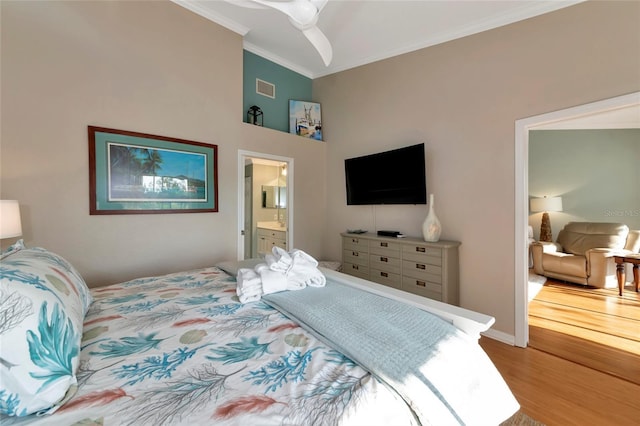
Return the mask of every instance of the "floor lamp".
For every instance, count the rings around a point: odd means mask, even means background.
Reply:
[[[552,242],[552,233],[549,216],[548,212],[562,211],[562,197],[553,197],[549,198],[545,197],[543,198],[534,198],[530,200],[530,208],[532,212],[543,212],[539,240],[545,242]]]

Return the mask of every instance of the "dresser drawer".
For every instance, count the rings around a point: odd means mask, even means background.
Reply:
[[[442,300],[442,287],[440,284],[434,283],[428,281],[405,276],[403,276],[402,283],[402,290],[406,291],[422,296],[437,300]]]
[[[403,251],[402,256],[403,260],[410,260],[438,266],[442,265],[442,250],[438,248],[433,248],[416,245],[408,245],[403,247]]]
[[[354,276],[361,277],[359,278],[369,279],[369,269],[367,266],[359,265],[351,263],[344,263],[343,268],[341,272]]]
[[[400,244],[396,242],[384,241],[371,241],[369,245],[369,252],[372,254],[380,255],[389,257],[400,258],[401,248]]]
[[[369,256],[367,252],[363,252],[349,249],[345,249],[343,252],[343,262],[348,263],[356,264],[364,266],[369,266]]]
[[[382,284],[399,289],[401,289],[401,277],[399,273],[394,273],[377,269],[376,270],[373,266],[370,270],[370,280]]]
[[[373,268],[389,271],[389,272],[400,273],[400,259],[396,257],[390,257],[385,255],[369,254],[369,265]]]
[[[369,240],[365,239],[355,236],[344,236],[343,239],[343,249],[348,249],[362,251],[368,251],[369,245]]]
[[[421,280],[429,281],[441,284],[442,282],[442,268],[439,266],[431,265],[421,262],[403,260],[402,265],[402,275]]]

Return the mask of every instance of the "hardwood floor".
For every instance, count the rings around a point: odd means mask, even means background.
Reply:
[[[485,337],[480,338],[480,343],[503,376],[520,403],[524,413],[546,425],[621,426],[640,424],[640,295],[627,285],[621,298],[616,290],[584,288],[549,279],[529,305],[530,345],[527,349],[510,346]]]
[[[508,345],[482,336],[480,343],[502,375],[521,405],[521,409],[524,413],[548,426],[625,426],[638,425],[640,420],[640,385],[616,377],[561,358],[533,348],[521,348]]]
[[[622,296],[618,296],[618,290],[587,288],[549,279],[529,305],[529,346],[550,353],[597,370],[640,384],[640,293],[636,293],[630,284],[626,286]]]

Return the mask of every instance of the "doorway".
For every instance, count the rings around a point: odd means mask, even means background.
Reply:
[[[528,210],[528,169],[529,131],[539,129],[554,129],[565,128],[569,122],[581,123],[583,127],[587,123],[594,128],[612,128],[637,127],[640,120],[640,91],[629,94],[515,121],[515,129],[515,245],[515,334],[514,345],[526,348],[529,339],[528,318]]]
[[[238,260],[265,256],[266,246],[260,243],[260,238],[258,234],[265,230],[277,237],[270,243],[284,247],[291,247],[293,240],[293,214],[294,198],[293,183],[294,163],[293,158],[279,156],[263,153],[239,150],[238,155],[238,225]]]

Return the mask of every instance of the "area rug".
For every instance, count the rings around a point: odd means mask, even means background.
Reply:
[[[542,288],[547,279],[546,277],[535,274],[532,270],[529,270],[528,283],[528,300],[529,302],[535,298],[535,297]]]
[[[544,424],[533,419],[521,411],[517,411],[511,418],[500,424],[500,426],[545,426]]]

